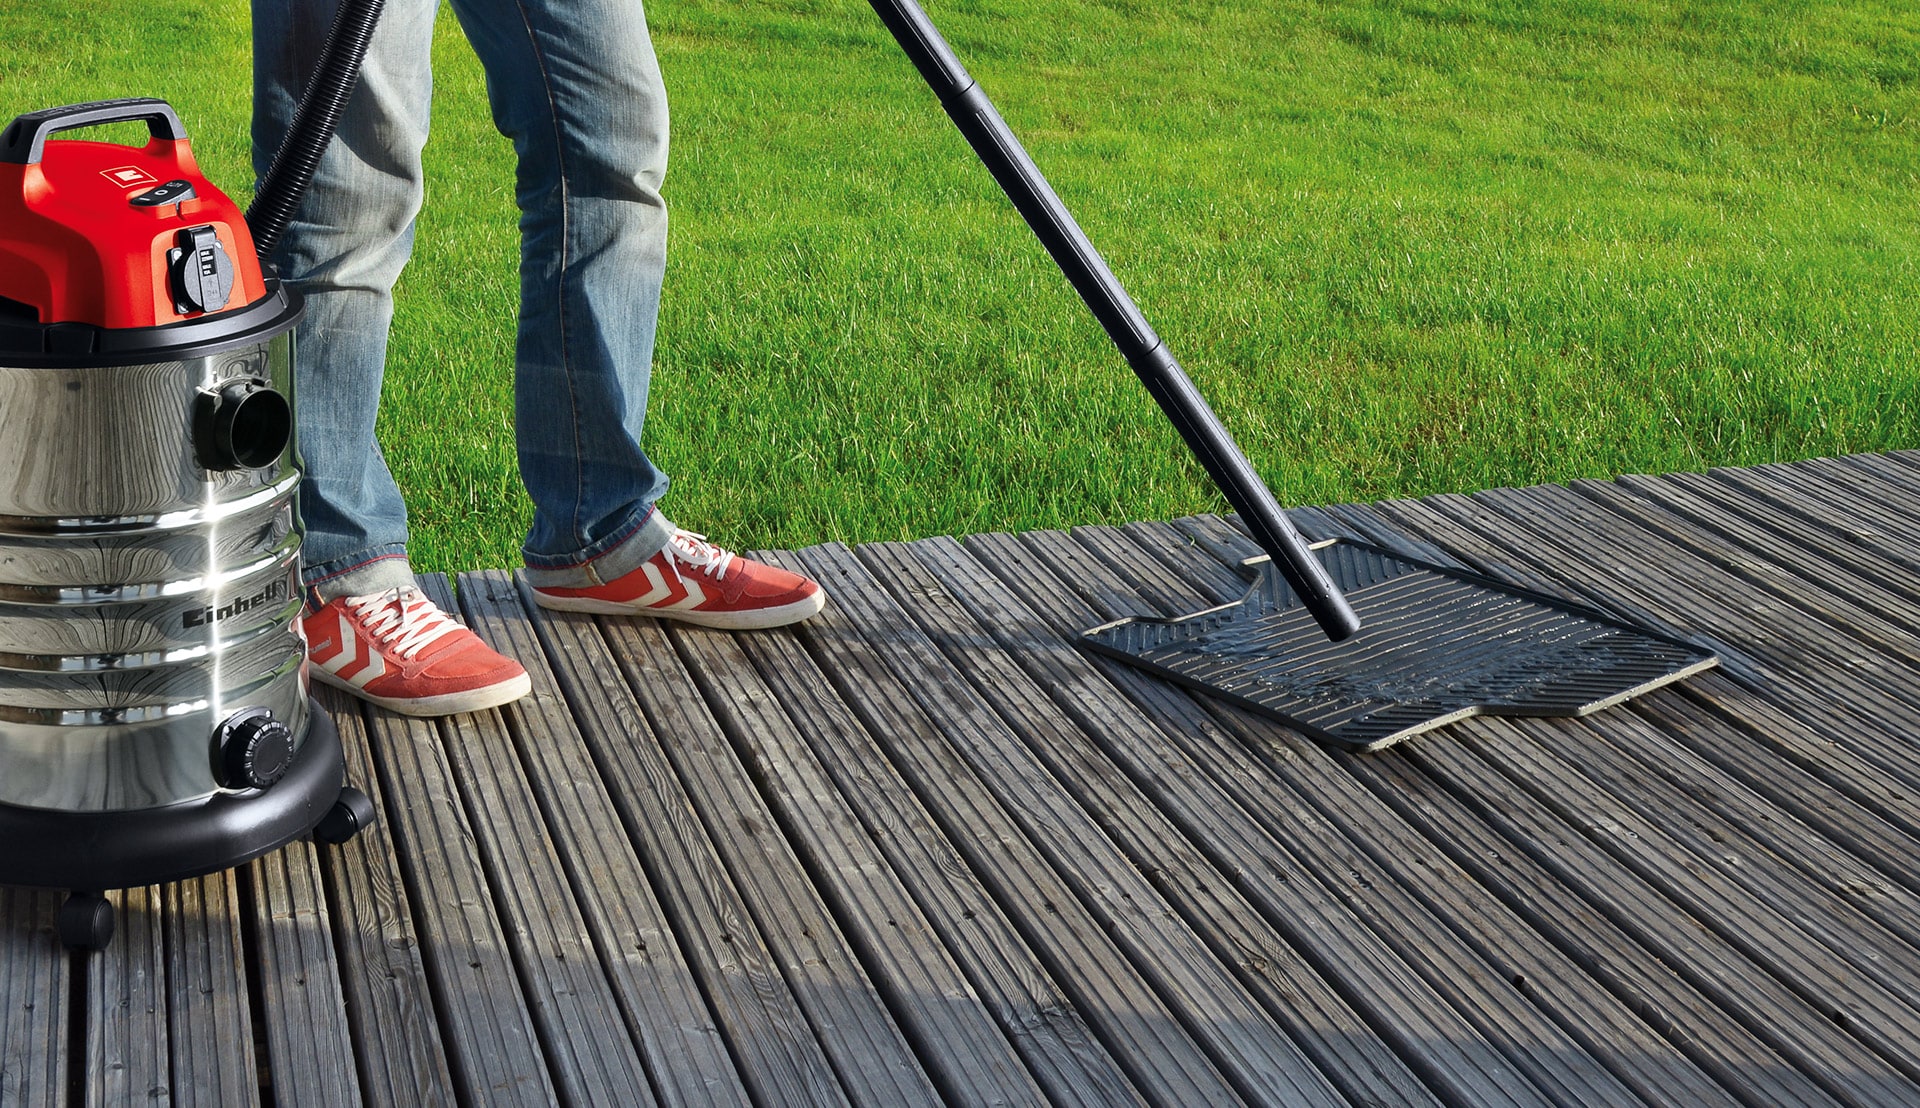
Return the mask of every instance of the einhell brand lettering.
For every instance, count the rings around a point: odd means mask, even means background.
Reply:
[[[210,625],[284,599],[288,596],[286,583],[277,581],[249,597],[237,598],[218,607],[209,607],[187,612],[183,616],[183,626],[189,628]]]

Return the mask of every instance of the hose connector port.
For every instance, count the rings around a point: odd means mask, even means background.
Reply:
[[[194,410],[194,439],[197,459],[203,468],[214,471],[265,468],[279,459],[291,441],[293,427],[291,403],[267,381],[256,377],[241,377],[224,382],[215,390],[203,390],[196,399]]]

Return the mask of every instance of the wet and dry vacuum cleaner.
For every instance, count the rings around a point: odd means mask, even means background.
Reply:
[[[59,936],[69,947],[101,948],[112,938],[114,914],[100,891],[169,882],[228,869],[308,835],[342,843],[375,818],[368,797],[347,785],[338,732],[309,695],[301,615],[292,335],[302,303],[260,260],[295,208],[353,83],[379,3],[348,4],[285,147],[246,215],[200,174],[179,117],[160,99],[109,100],[27,113],[0,131],[0,845],[0,884],[73,890],[58,917]],[[145,146],[54,137],[77,128],[144,122]]]

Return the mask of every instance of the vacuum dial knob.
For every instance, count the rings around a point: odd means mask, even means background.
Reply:
[[[265,789],[279,781],[291,767],[294,751],[294,739],[291,729],[274,717],[267,708],[250,708],[237,713],[216,731],[214,762],[217,780],[223,787],[237,789]]]

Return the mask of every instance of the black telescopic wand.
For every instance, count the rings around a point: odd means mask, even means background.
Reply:
[[[1149,392],[1242,519],[1256,542],[1269,556],[1331,639],[1347,639],[1361,627],[1357,616],[1194,385],[1121,286],[1004,121],[915,0],[869,0],[874,9],[938,97],[945,110],[1128,361]]]

